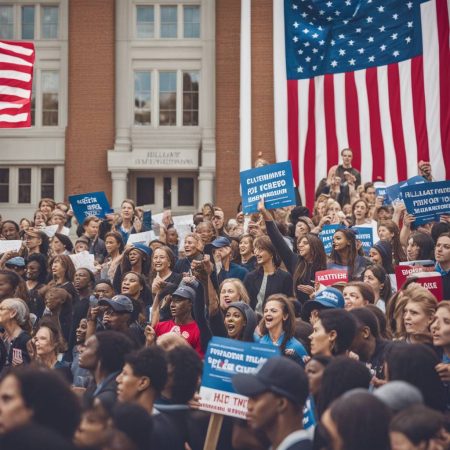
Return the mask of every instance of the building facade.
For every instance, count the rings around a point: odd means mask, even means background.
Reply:
[[[113,206],[118,207],[124,198],[132,198],[138,204],[157,212],[169,207],[177,214],[191,213],[205,202],[217,202],[231,215],[239,202],[239,125],[241,0],[47,0],[39,2],[13,0],[0,2],[0,39],[33,40],[36,47],[36,61],[33,85],[33,126],[29,129],[0,130],[0,210],[4,217],[32,216],[39,198],[48,196],[60,201],[72,194],[94,191],[105,191]],[[268,160],[273,161],[272,0],[260,0],[251,4],[252,23],[251,85],[252,95],[252,158],[256,159],[259,152]]]

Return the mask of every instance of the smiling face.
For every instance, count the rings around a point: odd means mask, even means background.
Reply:
[[[244,237],[240,240],[239,247],[239,251],[240,255],[245,257],[251,255],[253,251],[252,242],[251,238],[249,237]]]
[[[193,236],[189,236],[185,238],[184,245],[184,249],[186,257],[192,257],[199,253],[199,250],[197,246],[198,245],[196,240]]]
[[[240,300],[240,295],[238,290],[233,282],[224,282],[220,291],[220,306],[223,311],[232,303]]]
[[[239,339],[246,324],[246,320],[242,312],[238,309],[233,307],[229,307],[225,315],[224,324],[228,334],[228,337],[232,339]]]
[[[307,238],[303,236],[297,243],[297,249],[300,256],[308,260],[311,255],[311,250],[309,242]]]
[[[356,286],[346,286],[343,291],[343,294],[345,302],[345,309],[349,311],[353,309],[358,308],[365,306],[368,302],[365,300],[360,291]]]
[[[122,281],[121,288],[121,293],[130,297],[135,298],[139,297],[140,293],[142,289],[139,278],[136,274],[132,273],[127,273],[124,277]]]
[[[420,304],[415,302],[408,302],[405,306],[403,316],[403,320],[405,329],[407,334],[429,333],[429,326],[432,322],[433,316],[428,315]]]
[[[273,261],[273,255],[267,250],[261,247],[257,246],[255,246],[254,253],[255,254],[257,263],[261,266],[262,266],[269,263]]]
[[[284,322],[288,319],[288,314],[285,314],[283,310],[283,304],[275,300],[267,302],[264,308],[263,318],[265,325],[268,331],[274,330],[279,327],[282,327]]]
[[[14,224],[10,222],[7,222],[2,225],[1,229],[1,233],[3,237],[7,240],[19,240],[20,236]]]
[[[204,244],[207,244],[212,242],[214,234],[214,232],[212,228],[209,224],[205,222],[202,222],[197,225],[196,230],[196,231],[200,236]]]
[[[169,257],[164,249],[160,248],[155,250],[153,254],[153,267],[156,272],[161,272],[163,273],[168,271],[170,267],[170,261]]]

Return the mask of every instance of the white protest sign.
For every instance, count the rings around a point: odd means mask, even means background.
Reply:
[[[82,268],[86,268],[90,270],[95,273],[96,271],[94,255],[89,253],[88,251],[83,251],[77,254],[69,255],[75,267],[75,269]]]
[[[70,230],[69,228],[65,227],[64,227],[59,231],[58,232],[59,225],[49,225],[51,226],[46,226],[43,230],[49,238],[53,237],[55,234],[57,232],[67,236],[69,236]]]
[[[0,254],[11,251],[19,251],[21,247],[23,242],[20,240],[0,240]]]
[[[156,239],[156,234],[152,231],[147,231],[145,232],[130,234],[128,240],[127,239],[127,244],[142,243],[148,246],[150,242]]]

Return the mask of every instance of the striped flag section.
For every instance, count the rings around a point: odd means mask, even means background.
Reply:
[[[418,56],[396,63],[340,73],[329,73],[306,79],[287,79],[285,8],[300,5],[304,0],[288,1],[274,0],[274,84],[275,106],[275,136],[277,161],[292,160],[293,172],[303,200],[311,208],[313,204],[315,188],[320,180],[327,175],[328,169],[339,162],[339,151],[350,146],[354,153],[353,166],[361,172],[362,182],[384,180],[389,186],[417,174],[417,165],[420,160],[431,162],[433,177],[437,180],[450,179],[450,62],[449,39],[449,13],[447,0],[431,0],[420,4],[420,10],[423,52]]]
[[[0,41],[0,128],[19,128],[31,126],[31,110],[30,112],[33,69],[35,54],[34,44],[25,42]]]

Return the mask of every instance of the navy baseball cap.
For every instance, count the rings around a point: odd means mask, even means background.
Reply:
[[[303,306],[301,316],[303,320],[308,321],[312,311],[316,309],[321,309],[344,308],[345,303],[343,295],[340,290],[332,287],[329,287],[318,293],[314,299],[306,302]]]
[[[220,236],[214,240],[211,244],[214,248],[221,248],[232,245],[229,239],[223,236]]]
[[[152,250],[146,245],[140,242],[137,242],[132,244],[133,246],[132,248],[139,250],[144,253],[148,256],[150,257],[152,253]]]
[[[121,312],[132,313],[134,309],[133,304],[130,298],[124,295],[119,294],[110,299],[106,298],[101,298],[98,303],[101,306],[109,306],[116,312]]]
[[[308,386],[308,379],[302,367],[297,363],[283,356],[277,356],[267,360],[262,366],[258,372],[253,374],[238,374],[233,377],[232,383],[237,393],[249,397],[254,397],[265,392],[272,392],[286,398],[297,405],[304,405],[306,401],[309,391]]]
[[[185,285],[180,285],[172,295],[172,297],[178,297],[190,300],[190,301],[194,301],[196,294],[193,288],[190,287]]]

